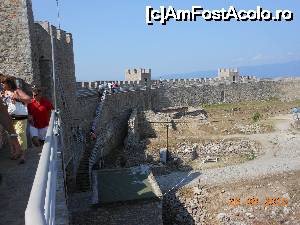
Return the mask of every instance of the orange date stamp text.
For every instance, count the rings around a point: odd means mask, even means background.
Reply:
[[[243,205],[252,206],[260,205],[269,206],[281,206],[285,207],[288,206],[288,200],[287,198],[279,197],[267,197],[263,199],[259,199],[258,197],[251,197],[244,199],[243,199],[236,197],[232,197],[234,198],[229,198],[228,204],[229,206],[233,206],[235,207]]]

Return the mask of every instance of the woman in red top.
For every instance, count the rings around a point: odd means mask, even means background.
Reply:
[[[41,90],[37,88],[33,88],[33,99],[32,99],[30,104],[28,104],[29,121],[30,125],[30,132],[34,146],[41,146],[44,142],[46,135],[49,123],[51,112],[54,108],[51,102],[41,96]]]

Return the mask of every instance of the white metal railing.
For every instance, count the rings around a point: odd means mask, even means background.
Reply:
[[[60,121],[55,111],[52,111],[51,116],[50,122],[48,128],[45,142],[42,151],[38,166],[29,199],[25,213],[25,225],[55,225],[55,215],[56,193],[56,178],[57,172],[56,163],[58,144],[58,140]]]

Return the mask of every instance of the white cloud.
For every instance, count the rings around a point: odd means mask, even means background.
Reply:
[[[258,61],[266,59],[268,57],[266,57],[262,54],[260,53],[251,58],[252,61]]]
[[[246,58],[242,57],[238,57],[240,58],[233,59],[232,62],[237,63],[246,61]]]

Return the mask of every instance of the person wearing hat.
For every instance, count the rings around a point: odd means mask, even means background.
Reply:
[[[33,97],[30,104],[28,104],[29,121],[30,125],[29,129],[33,144],[38,147],[39,146],[43,145],[46,135],[50,119],[51,114],[51,110],[55,109],[54,108],[51,102],[43,97],[42,97],[41,93],[41,89],[36,87],[33,87],[32,91]]]

